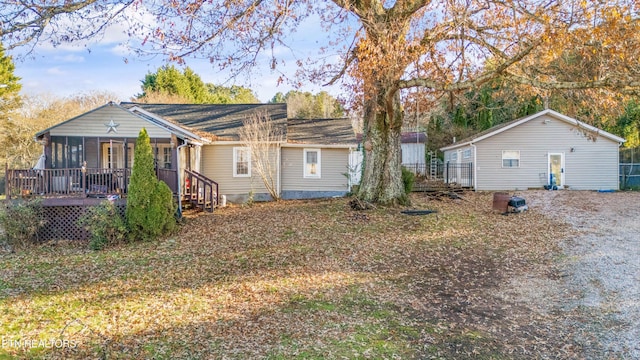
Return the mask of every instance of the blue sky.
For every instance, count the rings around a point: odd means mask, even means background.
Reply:
[[[148,72],[155,72],[157,68],[165,64],[163,56],[143,58],[135,57],[123,44],[132,40],[125,37],[123,29],[114,26],[97,42],[81,44],[66,44],[55,48],[48,44],[39,44],[28,57],[20,57],[22,49],[7,52],[13,56],[16,69],[15,74],[22,78],[23,94],[32,95],[46,93],[64,97],[91,91],[108,91],[114,93],[117,101],[125,101],[141,91],[140,82]],[[278,92],[285,93],[293,88],[286,84],[277,85],[279,74],[273,72],[266,65],[248,78],[229,82],[228,74],[219,72],[216,66],[205,60],[193,59],[186,59],[186,64],[198,74],[204,82],[226,85],[241,85],[251,88],[262,102],[268,101]],[[327,35],[320,31],[319,24],[312,21],[302,25],[292,37],[292,43],[298,59],[317,54],[319,43],[325,43]],[[337,87],[329,88],[308,85],[300,90],[318,92],[324,90],[335,96],[340,95]],[[295,64],[295,60],[287,49],[283,48],[281,52],[289,64]],[[291,77],[296,68],[285,69]]]
[[[23,88],[22,93],[32,95],[48,93],[63,97],[77,94],[93,90],[113,92],[118,98],[113,100],[125,101],[141,91],[140,82],[148,72],[154,72],[159,67],[165,64],[160,56],[154,58],[142,59],[115,53],[113,49],[106,45],[96,45],[91,47],[91,51],[84,49],[74,51],[67,49],[38,49],[33,58],[15,60],[16,69],[15,74],[20,77]],[[285,93],[292,88],[284,84],[277,86],[278,75],[267,69],[251,79],[250,83],[240,81],[235,84],[250,87],[258,96],[259,100],[265,102],[269,100],[279,91]],[[228,75],[219,72],[207,61],[195,59],[187,59],[187,65],[200,75],[204,82],[220,84],[228,80]],[[322,90],[333,91],[324,88],[309,86],[303,90],[317,92]]]

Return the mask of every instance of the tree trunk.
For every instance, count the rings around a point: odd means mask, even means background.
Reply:
[[[375,203],[388,204],[403,204],[407,202],[401,175],[401,142],[402,112],[399,93],[390,96],[380,95],[369,99],[365,105],[363,142],[364,154],[363,175],[357,196],[362,200]],[[380,94],[386,94],[382,90]]]

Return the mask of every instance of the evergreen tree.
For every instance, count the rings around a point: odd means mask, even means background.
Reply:
[[[126,219],[132,240],[152,240],[165,233],[172,230],[175,226],[175,220],[174,216],[175,210],[172,193],[166,184],[158,180],[155,173],[153,153],[147,131],[143,128],[139,134],[136,144],[134,156],[134,164],[130,181],[126,209]]]
[[[173,65],[160,67],[155,73],[148,73],[142,81],[142,86],[143,93],[136,96],[138,100],[149,102],[158,102],[158,100],[171,103],[214,104],[237,104],[258,103],[259,101],[251,89],[234,85],[227,87],[203,82],[200,76],[187,66],[182,72]]]
[[[9,113],[19,107],[20,103],[19,91],[21,90],[21,85],[19,82],[20,78],[14,75],[15,67],[12,58],[4,54],[4,48],[0,42],[0,120],[4,126],[9,117]]]
[[[15,134],[18,129],[17,125],[12,119],[15,114],[11,114],[20,106],[21,100],[19,94],[21,89],[20,78],[14,75],[15,67],[12,58],[4,54],[4,48],[0,42],[0,145],[0,160],[0,166],[3,170],[7,163],[12,166],[12,159],[10,158],[10,152],[16,145],[12,141],[12,134]],[[0,171],[0,186],[4,183],[5,171]],[[5,189],[2,185],[0,189]]]
[[[241,86],[234,85],[227,87],[208,83],[206,84],[210,98],[210,103],[219,104],[254,104],[260,102],[252,90]]]

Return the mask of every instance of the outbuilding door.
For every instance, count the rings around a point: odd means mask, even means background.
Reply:
[[[549,173],[550,175],[548,180],[550,185],[555,185],[559,187],[564,186],[565,167],[564,158],[564,153],[549,153],[548,159]]]

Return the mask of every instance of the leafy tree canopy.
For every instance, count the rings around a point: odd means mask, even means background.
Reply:
[[[228,87],[216,85],[208,83],[206,85],[211,103],[222,104],[254,104],[260,102],[255,95],[253,91],[245,87],[234,85]]]
[[[187,66],[182,72],[173,65],[167,65],[160,68],[154,73],[148,73],[142,81],[142,94],[137,95],[137,100],[149,102],[160,102],[206,104],[207,103],[222,104],[245,103],[255,103],[259,102],[251,90],[243,87],[234,85],[230,87],[225,87],[203,82],[199,75]]]
[[[12,57],[6,55],[2,43],[0,43],[0,119],[4,123],[7,119],[9,111],[16,109],[20,104],[20,100],[19,93],[21,89],[20,78],[14,75],[15,67]]]
[[[272,103],[287,103],[288,116],[294,118],[330,118],[345,117],[345,112],[341,103],[327,92],[323,91],[315,95],[309,92],[304,92],[291,90],[285,94],[279,92],[269,101]]]
[[[0,166],[4,168],[6,163],[10,162],[13,154],[9,154],[18,146],[13,141],[14,135],[17,131],[20,124],[15,121],[15,111],[20,105],[21,100],[19,94],[21,87],[19,82],[20,78],[14,75],[15,66],[11,57],[6,55],[0,42],[0,150],[2,154],[0,162]],[[3,171],[0,177],[5,177]]]
[[[84,0],[56,2],[0,0],[0,35],[12,47],[46,40],[55,44],[94,37],[116,22],[124,23],[128,35],[138,37],[146,52],[164,53],[168,59],[180,61],[189,56],[204,56],[217,66],[229,69],[235,75],[246,72],[266,58],[271,72],[287,65],[283,55],[292,50],[293,34],[306,19],[328,38],[318,57],[296,60],[300,68],[298,81],[308,80],[323,84],[342,84],[351,98],[351,107],[360,109],[363,117],[365,164],[358,196],[364,200],[383,203],[396,203],[404,196],[400,168],[400,135],[404,122],[403,97],[408,89],[419,89],[423,97],[433,99],[450,93],[465,92],[500,77],[542,91],[555,90],[606,89],[614,93],[625,92],[640,88],[640,6],[636,0],[564,1],[443,0],[350,1],[342,0],[308,1],[210,1],[182,2],[176,1]],[[557,63],[569,67],[560,73],[554,67]],[[573,50],[570,58],[563,59],[567,49]],[[151,21],[141,21],[140,12]]]

